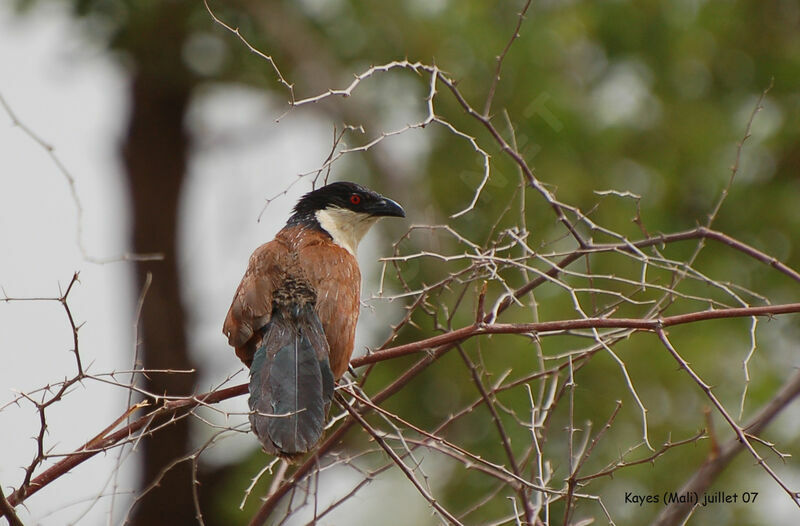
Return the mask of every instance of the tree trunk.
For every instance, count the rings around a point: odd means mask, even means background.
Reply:
[[[133,222],[133,250],[138,253],[163,253],[163,261],[137,262],[137,282],[141,290],[148,272],[152,274],[152,282],[144,302],[140,324],[144,369],[192,369],[185,333],[185,317],[180,295],[180,278],[177,263],[177,227],[179,202],[186,169],[190,141],[182,123],[190,96],[190,85],[181,83],[165,83],[162,78],[140,71],[135,74],[131,84],[131,113],[128,131],[123,148],[124,160],[131,195]],[[161,477],[158,485],[145,495],[135,509],[133,523],[150,526],[165,525],[176,526],[196,524],[192,492],[191,464],[184,462],[161,474],[169,464],[187,452],[189,443],[189,419],[184,418],[159,431],[156,435],[143,441],[143,468],[141,488],[146,488]],[[194,374],[178,374],[152,373],[147,375],[146,389],[155,394],[186,395],[194,391]]]

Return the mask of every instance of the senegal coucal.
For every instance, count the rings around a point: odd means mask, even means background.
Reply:
[[[356,258],[357,245],[373,224],[383,216],[405,217],[405,212],[399,204],[354,182],[336,182],[307,193],[298,201],[290,218],[274,239],[255,250],[224,322],[223,331],[237,355],[250,369],[249,401],[251,425],[267,453],[291,457],[312,450],[322,434],[335,383],[347,370],[354,344],[355,330],[360,308],[360,272]]]

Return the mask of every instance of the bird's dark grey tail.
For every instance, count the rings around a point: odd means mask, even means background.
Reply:
[[[312,449],[320,439],[325,425],[326,415],[333,395],[334,381],[329,362],[329,348],[319,319],[311,304],[284,307],[274,306],[270,322],[264,329],[263,339],[254,356],[250,371],[249,400],[251,425],[267,453],[288,456],[302,454]]]

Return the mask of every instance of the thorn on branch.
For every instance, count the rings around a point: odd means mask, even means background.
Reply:
[[[484,308],[485,299],[488,288],[488,281],[484,280],[482,284],[478,299],[476,313],[475,321],[477,326],[481,326],[484,322],[485,317]]]

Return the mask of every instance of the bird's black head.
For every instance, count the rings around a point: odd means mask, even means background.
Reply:
[[[294,214],[288,223],[292,224],[313,221],[317,212],[328,209],[342,209],[347,210],[370,217],[381,217],[386,216],[405,217],[405,212],[399,204],[361,185],[351,182],[334,182],[305,194],[298,202],[294,208]]]
[[[383,216],[405,217],[405,212],[398,203],[356,183],[348,182],[336,182],[320,188],[305,195],[299,200],[286,227],[298,226],[317,229],[329,235],[333,242],[355,255],[359,243],[370,228]]]

